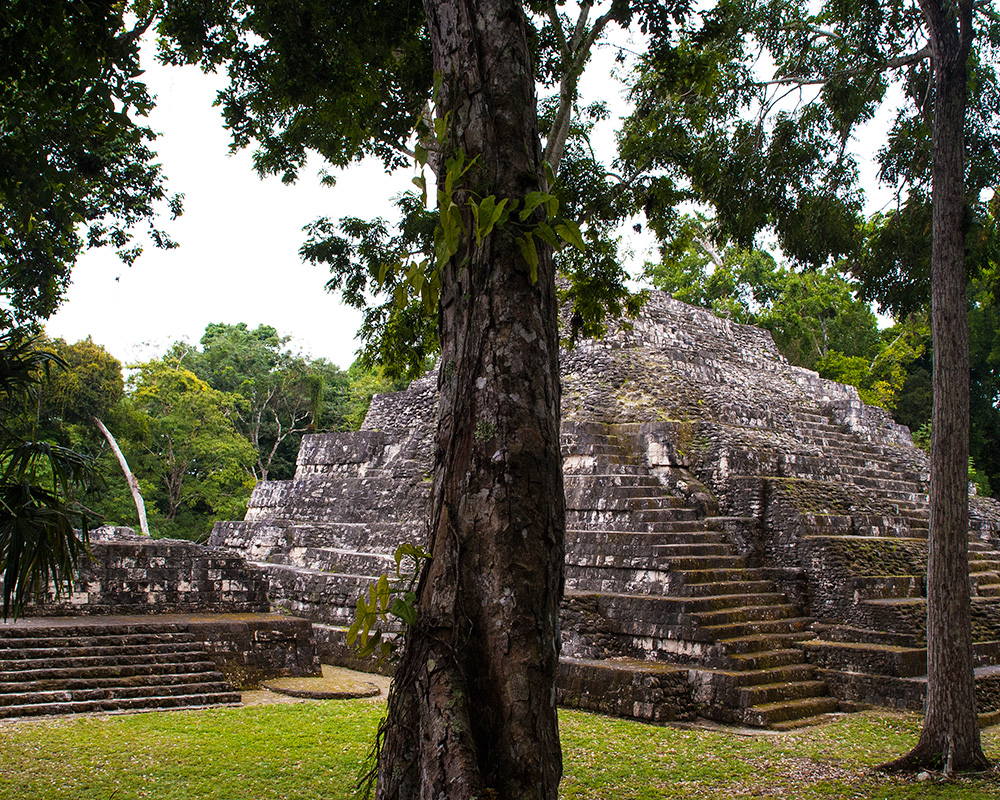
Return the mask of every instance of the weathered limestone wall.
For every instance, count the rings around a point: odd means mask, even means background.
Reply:
[[[269,611],[266,580],[260,571],[248,565],[243,557],[230,551],[206,547],[184,540],[153,540],[135,535],[127,528],[97,530],[91,540],[91,560],[83,562],[73,591],[58,598],[51,592],[44,598],[37,598],[25,611],[26,616],[124,615],[194,613],[260,613]]]

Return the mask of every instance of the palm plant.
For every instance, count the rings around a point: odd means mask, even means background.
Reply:
[[[89,458],[72,450],[37,439],[32,405],[38,388],[51,368],[64,366],[56,355],[41,348],[38,337],[11,328],[0,335],[0,574],[2,582],[2,613],[4,618],[19,616],[29,598],[53,587],[57,596],[65,589],[70,591],[79,556],[88,548],[87,516],[72,498],[87,487],[93,475]]]

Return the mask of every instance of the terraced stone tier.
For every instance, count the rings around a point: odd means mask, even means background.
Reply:
[[[190,632],[158,629],[157,625],[124,627],[116,632],[106,626],[97,633],[86,626],[30,629],[0,628],[0,718],[7,719],[31,716],[229,705],[240,703],[240,696],[219,672],[206,647]]]
[[[147,617],[31,618],[0,624],[0,719],[47,715],[230,705],[240,702],[239,686],[272,677],[317,675],[321,672],[310,624],[306,620],[262,614],[233,614],[225,615],[167,615]]]

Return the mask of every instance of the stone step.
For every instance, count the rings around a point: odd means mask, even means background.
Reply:
[[[774,682],[742,687],[738,690],[738,706],[743,708],[768,704],[775,704],[785,701],[793,701],[807,698],[830,697],[827,685],[823,680],[810,680],[797,682]]]
[[[691,509],[686,498],[665,494],[661,496],[647,494],[643,496],[637,496],[629,498],[628,505],[629,510],[636,512],[675,510],[679,509],[692,510],[696,512],[695,518],[698,518],[696,509]]]
[[[741,594],[772,593],[777,591],[774,583],[768,580],[750,581],[726,581],[691,583],[687,578],[692,573],[684,573],[684,578],[686,594],[694,597],[715,594]]]
[[[10,648],[5,650],[0,650],[0,664],[17,665],[27,660],[50,659],[57,661],[68,659],[119,659],[130,656],[168,656],[174,654],[204,653],[203,648],[199,645],[188,642],[160,642],[144,644],[117,644],[107,643],[100,645],[52,646]]]
[[[634,521],[640,524],[645,523],[654,523],[671,522],[683,520],[693,520],[698,518],[697,512],[693,509],[683,507],[657,508],[641,509],[632,511],[631,516]]]
[[[653,546],[654,556],[672,559],[681,556],[734,556],[734,549],[729,544],[721,542],[715,543],[679,543],[661,544]]]
[[[25,707],[35,705],[49,706],[54,704],[95,702],[169,698],[181,696],[214,695],[232,693],[232,688],[223,680],[198,680],[187,683],[164,684],[52,690],[36,690],[24,693],[8,693],[0,694],[0,709],[8,707]]]
[[[882,645],[909,648],[920,647],[913,634],[871,630],[844,625],[817,622],[812,626],[818,641]]]
[[[761,669],[755,669],[728,671],[724,670],[712,670],[712,677],[717,684],[730,690],[737,691],[744,687],[751,687],[776,683],[795,683],[812,681],[817,669],[813,666],[800,659],[787,664]]]
[[[202,662],[207,654],[202,647],[196,650],[180,651],[147,655],[139,653],[112,655],[94,655],[36,658],[7,658],[0,662],[5,673],[13,673],[29,670],[39,665],[39,661],[43,662],[46,668],[55,669],[85,669],[113,665],[132,665],[148,663],[184,664]]]
[[[615,473],[602,473],[590,472],[585,474],[573,473],[564,475],[564,484],[567,489],[590,489],[596,487],[600,488],[613,486],[620,487],[642,487],[667,490],[657,478],[646,473],[633,473],[629,474]]]
[[[215,663],[205,656],[199,661],[121,664],[117,663],[70,667],[53,668],[47,662],[19,670],[3,670],[0,688],[9,683],[37,682],[41,683],[58,680],[118,680],[133,681],[141,676],[160,676],[174,674],[199,672],[213,672],[216,668]]]
[[[74,677],[70,672],[54,671],[44,671],[50,677],[40,678],[36,677],[41,671],[18,673],[23,677],[18,681],[0,681],[0,695],[26,694],[33,692],[48,692],[114,688],[118,687],[182,685],[224,681],[222,674],[214,671],[214,662],[203,662],[197,671],[174,672],[164,669],[161,673],[150,672],[123,674],[117,669],[114,674],[106,674],[102,676],[90,675],[83,677]]]
[[[762,605],[737,605],[719,610],[699,612],[694,612],[694,616],[702,627],[718,626],[734,623],[789,619],[796,616],[797,609],[793,604],[775,602],[770,604]]]
[[[714,641],[724,641],[756,635],[768,636],[772,635],[783,636],[794,634],[800,635],[804,638],[811,635],[811,628],[814,620],[810,617],[800,617],[795,616],[769,620],[740,621],[717,625],[702,625],[701,630]]]
[[[691,699],[687,668],[635,659],[617,659],[613,661],[581,659],[562,657],[559,662],[557,685],[557,701],[562,706],[659,723],[694,719],[695,707]]]
[[[46,628],[31,632],[27,629],[14,629],[0,633],[0,659],[4,658],[8,650],[64,650],[68,648],[96,648],[126,645],[136,647],[170,644],[180,645],[193,643],[196,639],[192,634],[175,632],[155,634],[144,633],[119,635],[106,634],[100,635],[53,635],[53,629]]]
[[[789,631],[785,633],[753,634],[717,640],[730,654],[744,654],[777,650],[785,650],[793,648],[797,642],[812,638],[812,632],[799,632]]]
[[[643,465],[625,462],[620,457],[568,454],[563,453],[563,465],[564,477],[596,474],[629,476],[648,475],[648,468]]]
[[[604,489],[589,489],[571,488],[566,490],[567,514],[584,514],[595,511],[672,511],[686,509],[686,501],[682,498],[678,498],[665,491],[658,495],[650,495],[651,487],[612,487]],[[677,514],[671,514],[670,519],[676,518]]]
[[[839,703],[835,698],[827,697],[809,697],[795,700],[781,701],[752,706],[743,710],[740,715],[743,723],[751,726],[765,728],[772,727],[777,723],[781,723],[808,718],[835,712],[839,709]]]
[[[770,651],[765,651],[741,654],[740,653],[729,655],[727,662],[729,668],[739,671],[751,671],[770,670],[774,668],[803,663],[803,651],[797,647]]]
[[[125,624],[111,622],[105,623],[98,617],[91,617],[75,622],[62,619],[57,626],[44,624],[29,626],[0,623],[0,642],[14,638],[35,639],[56,638],[70,640],[76,640],[89,637],[103,637],[108,636],[119,637],[151,636],[168,640],[181,640],[185,637],[193,638],[191,634],[173,623],[153,622],[148,623],[131,621]]]
[[[702,585],[711,584],[748,581],[757,582],[765,580],[763,570],[759,569],[742,567],[725,567],[721,568],[700,566],[700,568],[684,569],[684,580],[686,585],[691,588]]]
[[[707,595],[683,598],[685,609],[691,613],[699,615],[699,619],[703,619],[705,614],[721,611],[728,613],[733,610],[782,609],[792,608],[787,602],[785,595],[779,591],[767,594],[747,594],[743,593],[735,594]]]
[[[671,555],[666,553],[659,557],[659,567],[685,572],[702,573],[724,571],[732,571],[745,569],[745,560],[742,556],[732,555]]]
[[[161,709],[197,708],[239,704],[241,700],[239,693],[228,691],[219,693],[159,697],[108,699],[77,702],[62,702],[47,704],[14,705],[0,708],[0,719],[10,719],[34,716],[44,716],[70,714],[81,714]]]
[[[803,644],[803,648],[808,661],[818,667],[845,672],[902,677],[917,677],[926,674],[926,649],[920,648],[849,642],[835,642],[820,640],[814,640]]]
[[[395,564],[392,552],[362,552],[340,548],[310,547],[294,547],[285,552],[272,554],[267,563],[275,563],[327,572],[342,572],[348,574],[376,576],[394,572]]]

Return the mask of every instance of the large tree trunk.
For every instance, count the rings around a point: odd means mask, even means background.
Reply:
[[[419,588],[418,616],[395,676],[379,763],[377,795],[381,800],[417,798],[555,799],[562,768],[555,705],[555,677],[558,660],[558,615],[563,573],[564,503],[559,442],[559,399],[556,304],[551,254],[543,251],[534,284],[509,230],[498,229],[478,247],[470,241],[443,270],[440,309],[441,344],[440,406],[430,528],[432,556]],[[441,113],[450,112],[449,145],[479,160],[464,185],[483,195],[521,199],[542,184],[533,75],[520,0],[425,0],[436,71],[444,78],[438,99]]]
[[[981,747],[975,700],[968,563],[969,355],[967,316],[965,250],[964,130],[968,59],[972,37],[970,0],[948,3],[938,0],[919,0],[929,27],[935,82],[933,146],[933,239],[931,268],[933,360],[933,393],[927,619],[927,653],[928,685],[923,728],[915,749],[890,766],[901,769],[929,767],[947,772],[981,768],[988,765]]]

